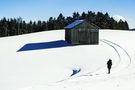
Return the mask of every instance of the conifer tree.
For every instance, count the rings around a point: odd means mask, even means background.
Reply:
[[[129,27],[127,21],[124,21],[120,20],[119,22],[115,21],[112,17],[110,17],[108,13],[103,14],[102,12],[97,12],[97,13],[90,11],[86,12],[88,13],[84,12],[80,13],[78,12],[74,12],[72,16],[68,16],[66,17],[61,13],[57,16],[59,17],[51,17],[46,21],[40,21],[42,20],[35,21],[31,21],[27,23],[24,21],[23,21],[21,17],[17,18],[6,19],[5,17],[0,20],[0,37],[9,36],[24,34],[29,33],[42,31],[51,30],[62,29],[67,25],[75,21],[76,20],[80,19],[84,19],[88,21],[89,23],[93,23],[95,24],[102,29],[114,29],[129,30]]]

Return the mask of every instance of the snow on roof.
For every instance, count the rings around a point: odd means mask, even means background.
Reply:
[[[66,28],[64,29],[68,28],[69,29],[74,27],[79,24],[83,22],[85,20],[78,20],[74,21],[74,22],[70,24],[63,28]]]

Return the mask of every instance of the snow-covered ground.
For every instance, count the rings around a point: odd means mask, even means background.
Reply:
[[[100,40],[99,45],[88,45],[70,46],[58,48],[47,49],[43,49],[27,51],[16,52],[20,49],[25,45],[31,43],[38,43],[54,41],[60,40],[64,40],[64,30],[57,30],[55,31],[49,31],[23,35],[3,38],[0,38],[0,90],[135,90],[135,48],[134,49],[135,44],[134,40],[135,36],[135,32],[133,31],[108,30],[100,30]],[[112,67],[111,74],[107,74],[106,62],[110,59],[112,59],[113,63]],[[79,71],[77,74],[73,75],[73,70]]]

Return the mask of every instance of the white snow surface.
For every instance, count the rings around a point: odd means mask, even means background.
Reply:
[[[100,30],[99,45],[86,45],[72,46],[59,48],[47,49],[27,51],[17,52],[20,48],[29,43],[48,42],[58,40],[64,40],[64,30],[58,30],[54,31],[49,31],[30,34],[16,36],[10,37],[0,38],[0,90],[135,90],[135,48],[134,49],[135,44],[134,40],[135,36],[135,31],[105,30]],[[111,74],[107,74],[106,62],[110,59],[112,59],[113,65],[112,64]],[[75,75],[71,77],[72,71],[74,69],[81,69],[81,71]]]
[[[125,21],[127,20],[122,16],[118,15],[114,15],[113,17],[115,21],[119,22],[120,20]]]

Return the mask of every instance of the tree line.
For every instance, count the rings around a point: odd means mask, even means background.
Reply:
[[[129,30],[129,27],[127,21],[124,21],[120,20],[119,22],[115,21],[112,17],[110,17],[108,13],[97,12],[97,13],[90,11],[86,12],[88,13],[85,12],[81,13],[81,14],[77,12],[74,12],[72,16],[65,17],[61,12],[58,17],[51,17],[46,21],[40,21],[42,20],[35,21],[31,21],[27,23],[25,22],[27,21],[22,20],[22,18],[21,17],[17,18],[13,18],[7,19],[5,17],[0,20],[0,37],[10,36],[17,35],[25,34],[30,33],[43,31],[54,30],[62,29],[67,25],[76,20],[80,19],[84,19],[91,23],[93,23],[102,29],[114,29]]]

